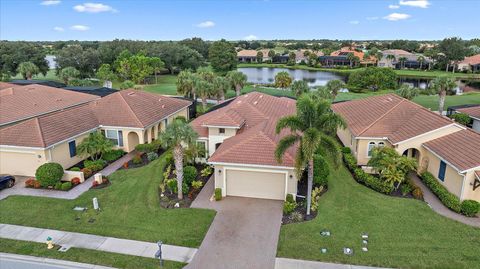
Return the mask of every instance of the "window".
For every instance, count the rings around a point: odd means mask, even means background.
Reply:
[[[113,142],[115,146],[123,147],[123,134],[121,130],[106,130],[105,134],[106,138],[107,138]]]
[[[197,141],[198,153],[197,157],[200,158],[205,158],[207,157],[206,142],[204,141]]]
[[[163,120],[164,126],[166,128],[168,124],[168,118],[167,118]]]
[[[68,142],[69,148],[70,157],[73,157],[77,155],[76,152],[76,144],[75,140]]]
[[[440,161],[440,165],[439,169],[438,178],[443,182],[445,178],[446,167],[446,163],[444,161]]]
[[[378,145],[378,147],[384,147],[385,145],[385,143],[383,142],[379,142]]]
[[[219,134],[225,134],[225,128],[219,128]]]
[[[376,143],[374,142],[369,142],[368,147],[368,149],[367,156],[370,157],[372,156],[372,152],[373,148],[377,147],[376,146]]]
[[[218,149],[219,147],[222,143],[219,143],[215,144],[215,149]]]

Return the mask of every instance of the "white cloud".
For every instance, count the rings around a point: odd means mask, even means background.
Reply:
[[[349,24],[358,25],[360,22],[358,20],[353,20],[348,22],[351,23]]]
[[[399,4],[401,5],[414,7],[427,8],[431,3],[427,0],[400,0]]]
[[[74,6],[73,9],[79,12],[93,13],[108,12],[117,12],[117,10],[108,5],[107,5],[100,3],[85,3],[83,4]]]
[[[398,5],[392,5],[392,4],[387,7],[390,9],[397,9],[401,7]]]
[[[250,34],[252,35],[249,35],[245,37],[244,36],[244,40],[250,41],[257,40],[258,38],[257,36]]]
[[[70,27],[70,29],[78,31],[86,31],[90,29],[90,27],[89,26],[81,25],[74,25]]]
[[[66,30],[62,27],[57,26],[53,28],[55,31],[59,32],[63,32]]]
[[[205,22],[201,22],[196,25],[196,27],[203,28],[210,28],[215,26],[215,23],[212,21],[203,21]]]
[[[378,20],[380,18],[378,17],[374,16],[376,17],[367,17],[366,19],[370,21],[374,20]]]
[[[59,0],[47,0],[43,1],[39,4],[46,6],[57,5],[61,3],[61,1]]]
[[[412,16],[408,14],[398,13],[392,13],[384,17],[383,18],[390,21],[396,21],[403,20],[407,19],[411,17]]]

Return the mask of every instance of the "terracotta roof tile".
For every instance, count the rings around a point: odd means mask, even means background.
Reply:
[[[381,138],[386,137],[394,144],[436,129],[449,125],[454,123],[450,119],[428,110],[412,102],[393,94],[375,96],[362,99],[338,103],[331,105],[334,112],[340,114],[345,120],[353,135],[359,137],[377,137]]]
[[[449,135],[441,137],[431,141],[424,143],[424,146],[438,155],[443,159],[454,166],[460,171],[464,171],[473,168],[480,167],[480,134],[470,129],[459,131]]]
[[[0,125],[4,125],[47,113],[86,103],[99,98],[99,97],[89,94],[79,93],[57,88],[35,84],[22,86],[16,86],[0,90]]]
[[[457,111],[463,113],[467,114],[472,117],[480,120],[480,105],[476,106],[464,108],[457,109]]]
[[[474,56],[467,57],[459,63],[463,64],[467,64],[474,65],[480,64],[480,54],[476,54],[478,55],[472,55]]]
[[[10,88],[18,86],[16,85],[11,83],[3,82],[0,81],[0,90],[7,88]]]
[[[480,180],[480,169],[479,171],[475,171],[475,173],[478,179]]]

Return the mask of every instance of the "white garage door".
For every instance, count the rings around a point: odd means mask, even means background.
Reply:
[[[227,196],[235,196],[270,199],[281,200],[285,199],[285,173],[261,172],[254,171],[234,170],[226,169],[226,192]]]
[[[34,176],[37,167],[41,165],[37,157],[34,153],[30,153],[8,152],[2,151],[0,154],[0,173],[3,174],[19,175],[24,176]]]

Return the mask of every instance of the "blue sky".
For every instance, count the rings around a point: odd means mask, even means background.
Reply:
[[[109,40],[117,38],[148,40],[178,40],[195,36],[210,40],[225,38],[229,40],[280,39],[411,39],[430,40],[453,36],[469,39],[480,36],[480,29],[478,23],[479,0],[320,0],[313,1],[263,0],[170,1],[138,0],[88,0],[84,1],[66,0],[0,0],[0,40]]]

